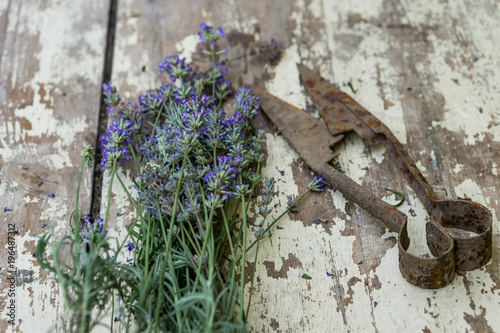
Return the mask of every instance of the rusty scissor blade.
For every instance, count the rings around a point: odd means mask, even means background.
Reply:
[[[385,134],[388,129],[385,125],[354,100],[348,95],[344,93],[334,85],[307,67],[301,64],[297,64],[301,79],[314,104],[318,109],[322,118],[326,123],[331,134],[336,135],[352,131],[355,131],[362,139],[366,146],[370,146],[381,143],[385,138]]]
[[[343,139],[343,135],[333,136],[330,134],[322,121],[268,93],[257,88],[253,88],[257,96],[260,96],[260,102],[265,112],[270,119],[304,160],[314,163],[329,161],[338,156],[330,148]]]
[[[407,216],[387,203],[367,192],[359,185],[351,179],[332,167],[328,162],[336,155],[329,148],[342,139],[342,135],[332,136],[325,125],[321,121],[264,91],[255,88],[255,93],[261,97],[260,103],[263,110],[287,140],[296,150],[307,165],[316,173],[322,176],[324,180],[342,193],[346,199],[356,203],[375,217],[385,223],[390,230],[399,233],[398,241],[400,269],[403,275],[411,284],[424,288],[440,288],[450,283],[454,276],[453,241],[439,228],[433,233],[441,247],[436,250],[437,258],[423,258],[417,257],[408,252],[410,241],[407,234]]]
[[[395,163],[408,180],[417,195],[430,215],[437,210],[437,197],[419,170],[407,154],[404,148],[386,125],[348,95],[340,90],[334,85],[325,79],[318,73],[301,64],[297,64],[301,79],[314,104],[327,125],[329,130],[332,135],[354,131],[361,137],[365,146],[369,147],[375,144],[383,144]]]
[[[320,175],[348,200],[354,202],[387,225],[393,231],[398,232],[399,261],[400,271],[407,281],[419,287],[433,289],[444,287],[452,281],[456,271],[467,271],[481,267],[491,259],[492,249],[492,216],[487,208],[477,203],[460,200],[439,200],[402,145],[384,124],[346,94],[342,92],[319,75],[303,66],[298,65],[302,81],[326,124],[310,115],[263,91],[256,92],[262,97],[261,104],[263,110],[313,171]],[[329,163],[336,155],[329,149],[343,138],[343,132],[356,131],[367,146],[382,143],[397,166],[407,179],[432,219],[426,223],[427,241],[434,258],[418,257],[408,252],[410,241],[407,234],[407,218],[405,214],[371,194],[349,178],[333,168]],[[445,229],[449,227],[467,230],[476,234],[471,236],[459,236]]]
[[[380,143],[384,145],[392,161],[406,178],[415,193],[423,204],[433,223],[435,223],[434,227],[426,226],[431,229],[446,227],[452,227],[462,229],[476,233],[476,236],[460,237],[449,231],[445,230],[454,241],[456,269],[460,271],[467,271],[481,267],[490,260],[492,251],[492,225],[491,212],[479,203],[456,200],[440,200],[407,152],[388,127],[348,95],[344,93],[317,73],[298,63],[299,73],[304,84],[316,107],[333,135],[354,130],[362,139],[366,146]],[[433,238],[434,234],[428,232],[427,237],[429,248],[434,255],[441,253],[439,240]]]

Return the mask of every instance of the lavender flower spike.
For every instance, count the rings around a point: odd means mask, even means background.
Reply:
[[[322,177],[320,176],[315,176],[313,180],[313,181],[310,182],[308,186],[311,191],[324,191],[324,182]]]
[[[213,28],[205,23],[201,23],[200,25],[200,29],[198,33],[198,35],[200,39],[202,45],[209,44],[213,47],[217,41],[221,38],[225,38],[226,35],[221,27],[217,28],[216,32],[214,34],[213,29]]]

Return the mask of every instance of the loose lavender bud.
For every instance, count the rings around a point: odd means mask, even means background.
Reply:
[[[288,197],[288,200],[287,205],[288,209],[292,212],[297,212],[298,210],[298,203],[290,197]]]
[[[135,247],[133,243],[134,242],[129,242],[131,243],[125,244],[127,245],[123,246],[129,250],[129,252],[133,250]]]

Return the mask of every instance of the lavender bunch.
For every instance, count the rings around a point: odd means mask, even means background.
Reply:
[[[93,150],[88,147],[84,150],[75,210],[70,218],[72,234],[64,240],[71,244],[70,256],[74,266],[64,263],[49,263],[45,252],[50,236],[42,238],[37,249],[37,259],[45,269],[54,272],[63,288],[71,330],[85,332],[98,324],[106,305],[118,298],[126,305],[116,310],[112,305],[110,327],[135,320],[137,331],[233,331],[244,332],[252,295],[245,297],[244,287],[237,282],[237,275],[244,276],[247,253],[289,209],[276,218],[264,230],[264,223],[272,210],[271,201],[275,191],[275,179],[267,179],[262,186],[262,197],[257,204],[262,221],[254,242],[247,247],[248,211],[256,189],[261,181],[260,170],[263,159],[264,131],[255,132],[252,122],[260,110],[259,98],[247,87],[233,88],[227,65],[230,61],[219,59],[228,50],[219,46],[226,36],[221,27],[214,29],[203,22],[198,33],[203,53],[211,58],[210,68],[201,68],[177,55],[167,56],[158,65],[159,72],[164,73],[171,82],[147,91],[132,101],[123,101],[112,81],[103,85],[104,102],[112,124],[100,138],[100,168],[111,176],[104,218],[83,217],[83,211],[78,207],[81,176],[85,165],[93,165]],[[107,231],[114,180],[119,181],[135,209],[136,217],[127,227],[127,236],[112,249]],[[137,198],[131,195],[117,171],[122,166],[136,168]],[[273,41],[258,52],[275,61],[282,52],[282,45]],[[234,93],[234,114],[227,115],[222,106]],[[322,181],[315,178],[307,191],[322,190]],[[127,251],[135,257],[122,262],[117,260],[120,251]],[[61,245],[53,251],[53,258],[58,258]],[[122,164],[133,159],[133,166]]]

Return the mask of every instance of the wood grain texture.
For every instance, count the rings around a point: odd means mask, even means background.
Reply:
[[[287,46],[281,62],[274,67],[247,57],[232,66],[235,85],[252,84],[265,86],[271,93],[316,115],[300,84],[295,63],[300,62],[318,70],[387,124],[407,149],[431,184],[443,198],[468,197],[491,208],[494,218],[494,258],[485,268],[457,277],[452,285],[437,291],[422,290],[408,284],[399,274],[395,234],[386,232],[380,223],[333,191],[308,196],[300,204],[300,212],[286,217],[278,224],[285,229],[275,230],[260,244],[258,263],[248,262],[258,270],[249,325],[255,331],[309,332],[348,331],[379,332],[420,331],[427,332],[456,331],[485,332],[499,330],[500,290],[498,199],[499,106],[500,25],[498,3],[493,1],[403,1],[389,0],[353,1],[305,0],[287,1],[193,0],[180,2],[123,0],[119,2],[113,71],[113,79],[124,99],[133,98],[165,81],[157,72],[156,64],[165,56],[180,52],[188,58],[196,49],[196,33],[200,21],[222,27],[227,31],[231,58],[247,51],[252,43],[274,37]],[[43,135],[57,142],[61,129],[33,132],[20,120],[15,123],[15,109],[33,105],[46,107],[41,87],[29,85],[33,101],[18,105],[24,97],[16,95],[33,74],[40,72],[46,76],[34,82],[52,82],[50,97],[66,78],[66,94],[74,94],[63,114],[63,97],[55,97],[49,109],[69,126],[89,100],[98,100],[98,78],[76,87],[67,82],[79,75],[87,78],[100,52],[81,52],[79,74],[58,74],[62,60],[74,63],[79,59],[71,51],[44,65],[20,55],[40,49],[55,50],[61,46],[48,37],[41,45],[36,35],[15,47],[6,29],[2,34],[2,73],[12,73],[0,92],[0,96],[13,101],[2,131],[2,171],[8,163],[39,163],[53,171],[64,156],[68,156],[68,166],[76,170],[79,147],[73,147],[92,129],[90,118],[86,119],[87,127],[77,130],[80,140],[43,150],[29,141],[36,134],[36,145],[40,145]],[[341,152],[340,161],[347,175],[390,203],[397,200],[383,188],[396,189],[405,193],[407,201],[400,209],[409,215],[412,252],[426,254],[424,230],[425,211],[380,147],[365,149],[359,137],[351,134],[337,149]],[[258,126],[267,130],[267,158],[263,174],[277,178],[276,215],[284,208],[288,196],[297,196],[304,192],[313,175],[281,136],[275,134],[263,118],[258,118]],[[28,197],[34,207],[22,215],[17,205],[31,192],[18,189],[22,181],[13,182],[2,172],[2,197],[15,209],[7,218],[38,217],[37,212],[47,210],[43,218],[63,223],[67,220],[61,215],[70,201],[49,211],[44,195]],[[118,183],[113,190],[112,217],[116,212],[127,213],[110,224],[110,236],[125,237],[125,227],[135,215]],[[80,21],[100,5],[88,1],[90,7],[68,12]],[[19,25],[3,14],[0,25],[15,31]],[[1,10],[20,18],[20,10],[12,3]],[[26,143],[21,153],[5,149],[21,141]],[[74,186],[74,178],[56,179],[65,186]],[[105,7],[90,22],[97,22],[105,16]],[[22,62],[22,66],[5,65],[6,60]],[[131,176],[130,168],[124,166],[124,180]],[[329,223],[315,224],[315,218],[327,218]],[[57,199],[74,192],[55,193]],[[24,262],[32,262],[28,248]],[[47,314],[35,313],[39,318],[52,318]],[[11,78],[22,83],[16,90]],[[301,279],[306,272],[313,280]],[[36,153],[44,153],[41,163]],[[348,83],[358,90],[355,95]]]
[[[441,291],[424,291],[408,285],[398,274],[394,234],[385,233],[377,221],[346,202],[338,192],[310,196],[301,203],[301,211],[279,222],[284,229],[275,232],[261,245],[250,325],[256,330],[269,331],[419,331],[491,331],[500,326],[496,314],[499,308],[498,223],[496,218],[498,183],[498,96],[498,43],[494,38],[500,30],[496,2],[435,3],[430,1],[405,2],[385,1],[342,3],[326,2],[219,2],[197,1],[168,5],[161,2],[121,2],[113,79],[128,96],[135,96],[161,82],[154,65],[164,56],[180,51],[187,55],[196,48],[194,35],[201,20],[226,28],[234,56],[246,49],[250,42],[275,36],[288,47],[281,63],[275,68],[245,59],[242,66],[250,73],[234,75],[237,84],[265,84],[271,92],[302,108],[315,112],[301,91],[295,66],[297,60],[315,68],[349,92],[348,81],[359,91],[353,97],[384,121],[406,146],[432,184],[443,197],[467,196],[488,206],[494,214],[495,230],[494,260],[484,269],[468,273]],[[27,281],[18,288],[18,318],[33,316],[50,328],[59,309],[56,284],[39,281],[32,254],[40,223],[52,224],[62,233],[72,204],[82,141],[90,143],[94,140],[106,12],[101,3],[87,2],[82,6],[64,3],[3,2],[0,20],[2,125],[1,130],[2,202],[14,211],[3,214],[4,222],[19,221],[18,262]],[[405,191],[408,203],[401,209],[411,216],[413,252],[426,253],[421,225],[425,212],[378,146],[368,151],[356,136],[351,136],[338,148],[342,153],[341,162],[348,175],[387,200],[394,200],[381,190],[388,187]],[[296,196],[303,192],[312,175],[284,140],[269,131],[267,146],[268,156],[264,175],[277,177],[280,195],[275,200],[281,209],[288,195]],[[123,222],[133,215],[121,190],[115,187],[114,212],[130,212],[114,225],[117,234],[124,236]],[[41,330],[40,321],[24,321],[17,326],[19,331]],[[87,174],[83,205],[88,207],[90,188]],[[328,224],[314,224],[314,218],[328,218]],[[66,29],[58,29],[69,17],[73,23]],[[314,278],[308,282],[299,277],[305,272]],[[54,192],[57,198],[49,200],[45,195]],[[88,111],[89,101],[93,101],[93,110]],[[269,126],[259,119],[260,127]]]
[[[100,84],[104,57],[107,11],[107,1],[0,1],[0,101],[2,111],[0,115],[0,199],[2,207],[9,207],[13,211],[1,212],[2,234],[0,238],[0,332],[42,332],[61,329],[60,319],[64,317],[64,307],[57,283],[47,278],[47,274],[41,270],[32,254],[35,250],[37,235],[53,227],[58,236],[69,232],[69,217],[74,206],[81,161],[80,152],[84,145],[95,143],[100,94]],[[17,286],[15,293],[16,315],[15,326],[9,325],[5,305],[11,300],[7,296],[7,223],[14,223],[19,232],[15,237],[16,245]],[[91,176],[87,171],[82,179],[81,206],[85,214],[90,210]],[[52,193],[56,194],[54,198],[47,196]]]

